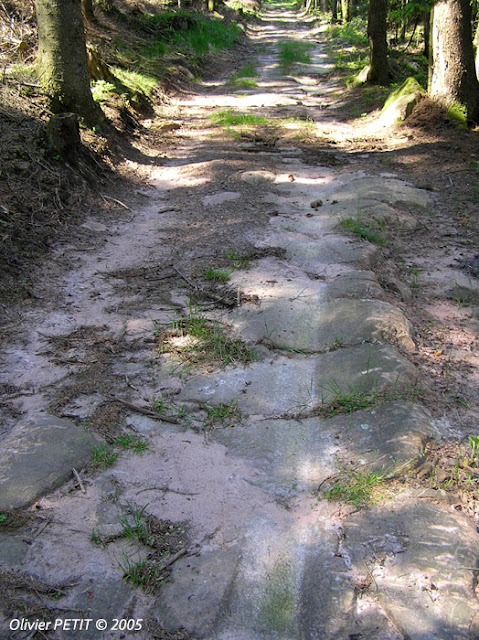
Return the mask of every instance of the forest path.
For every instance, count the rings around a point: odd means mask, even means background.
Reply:
[[[317,131],[330,127],[348,134],[348,126],[334,120],[335,85],[322,77],[331,67],[311,23],[272,7],[256,28],[258,85],[240,88],[231,79],[207,85],[169,107],[174,120],[183,124],[171,134],[169,150],[142,158],[148,184],[135,195],[145,203],[117,222],[88,221],[83,227],[91,243],[88,252],[72,245],[59,248],[37,284],[45,299],[41,309],[32,310],[3,358],[16,409],[23,412],[3,439],[1,508],[6,510],[36,503],[15,529],[0,532],[2,566],[57,587],[59,612],[47,593],[39,604],[30,592],[30,608],[66,617],[85,611],[92,620],[106,619],[109,631],[84,630],[80,638],[122,638],[126,630],[113,629],[113,619],[143,619],[140,631],[128,631],[127,638],[209,638],[217,640],[468,639],[479,635],[477,609],[478,537],[473,523],[449,505],[442,494],[401,484],[408,470],[418,464],[427,440],[440,438],[439,425],[417,401],[420,375],[409,359],[416,347],[414,329],[377,279],[383,264],[380,245],[345,235],[338,222],[345,219],[378,220],[414,228],[416,210],[428,206],[430,195],[386,172],[372,175],[342,152],[310,144]],[[277,43],[295,37],[312,43],[311,62],[280,68]],[[87,468],[95,442],[91,432],[101,434],[119,453],[121,436],[130,435],[131,447],[114,460],[97,447],[96,469]],[[76,479],[51,492],[71,475],[72,466],[82,473],[85,493]],[[238,113],[264,118],[237,124]],[[208,118],[222,109],[225,127]],[[48,638],[70,637],[50,629]],[[162,585],[169,558],[171,578]],[[27,637],[14,630],[7,638]]]

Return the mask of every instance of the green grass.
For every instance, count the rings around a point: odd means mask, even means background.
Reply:
[[[381,390],[377,389],[373,378],[371,389],[349,388],[345,388],[335,381],[330,382],[322,388],[326,396],[332,396],[332,400],[323,401],[317,413],[323,417],[332,417],[337,415],[353,413],[354,411],[366,410],[383,403],[403,399],[408,399],[415,402],[421,393],[421,388],[418,386],[410,386],[406,388],[400,388],[395,384],[388,389]],[[370,369],[368,364],[366,370]]]
[[[367,22],[364,18],[356,17],[349,22],[343,25],[332,25],[328,27],[327,33],[330,38],[337,40],[345,44],[353,45],[359,47],[368,47]]]
[[[123,449],[131,450],[135,453],[140,454],[149,449],[149,443],[147,439],[131,434],[124,434],[120,436],[117,436],[114,441],[115,445]]]
[[[347,218],[340,221],[340,226],[345,229],[353,233],[362,239],[364,239],[384,247],[387,243],[387,240],[380,234],[372,228],[369,224],[361,222],[360,216],[356,218]]]
[[[231,274],[230,272],[222,270],[217,270],[210,268],[204,270],[204,275],[207,280],[213,281],[226,282],[229,278]]]
[[[235,74],[236,79],[237,78],[252,78],[256,76],[256,68],[254,62],[249,63]]]
[[[225,366],[237,363],[246,364],[257,360],[257,354],[243,340],[229,335],[218,322],[208,320],[197,308],[191,308],[188,315],[182,317],[173,323],[172,329],[162,333],[160,351],[164,353],[176,353],[183,362],[194,365],[203,365],[209,368],[215,365]],[[186,340],[176,340],[179,338],[186,338]]]
[[[204,408],[207,414],[207,419],[205,425],[207,427],[212,428],[217,424],[223,425],[228,424],[231,426],[234,421],[240,417],[240,413],[237,407],[237,400],[233,400],[228,403],[222,403],[217,406],[205,406]]]
[[[94,100],[100,103],[107,102],[111,99],[113,93],[118,93],[117,85],[107,81],[101,80],[92,83],[92,93]]]
[[[360,470],[354,471],[344,470],[344,477],[334,483],[331,489],[323,493],[325,499],[344,502],[352,505],[359,509],[374,504],[377,500],[378,489],[385,480],[385,476],[378,472],[366,470],[362,471]]]
[[[257,81],[253,78],[240,78],[238,79],[233,79],[233,83],[235,87],[243,89],[254,88],[258,87]]]
[[[233,126],[256,125],[266,125],[273,123],[265,117],[256,115],[249,113],[240,113],[230,109],[225,109],[209,117],[217,124],[228,127]]]
[[[247,269],[251,264],[253,260],[252,256],[239,254],[235,251],[225,252],[225,258],[231,262],[232,266],[236,269]]]
[[[256,74],[256,69],[254,63],[250,63],[244,67],[240,70],[234,74],[230,82],[234,86],[240,88],[252,88],[257,87],[257,82],[255,78]]]
[[[156,563],[148,560],[131,560],[127,553],[123,553],[119,563],[122,571],[124,580],[131,583],[136,586],[142,587],[148,591],[153,590],[159,587],[164,578],[162,570],[158,567]]]
[[[280,66],[287,69],[291,68],[296,63],[300,63],[307,64],[311,62],[311,57],[309,52],[313,47],[312,43],[307,43],[294,40],[284,42],[280,43],[279,48]]]
[[[119,454],[110,448],[106,443],[103,443],[97,447],[95,446],[93,449],[93,457],[92,466],[95,468],[106,468],[113,465],[116,461]]]
[[[158,78],[147,74],[118,67],[113,67],[113,72],[120,82],[133,92],[139,92],[149,97],[151,97],[154,92],[159,86]]]

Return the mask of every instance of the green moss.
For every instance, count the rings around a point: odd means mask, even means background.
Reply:
[[[400,86],[391,93],[385,102],[383,109],[383,111],[387,109],[391,104],[401,97],[406,95],[413,94],[417,92],[424,94],[424,90],[415,78],[409,76]]]
[[[454,103],[448,107],[447,112],[448,116],[459,124],[467,127],[467,108],[463,105],[459,103]]]
[[[278,560],[268,578],[267,585],[260,601],[260,615],[262,623],[266,625],[268,630],[282,635],[293,631],[293,627],[296,615],[296,591],[293,568],[289,563],[283,560]]]

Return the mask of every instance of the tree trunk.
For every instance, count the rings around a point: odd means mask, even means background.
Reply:
[[[400,38],[402,42],[404,42],[406,38],[407,27],[406,8],[406,0],[402,0],[401,5],[401,31]]]
[[[447,105],[458,103],[466,108],[469,122],[479,123],[479,84],[476,74],[472,37],[471,18],[471,8],[469,0],[438,0],[432,10],[432,24],[430,42],[429,94]]]
[[[332,19],[332,23],[337,22],[338,18],[338,0],[331,0],[331,5]]]
[[[387,35],[387,20],[388,4],[387,0],[370,0],[369,4],[368,19],[368,33],[370,48],[370,70],[368,76],[368,82],[373,84],[386,85],[389,83],[389,69],[388,58]]]
[[[343,25],[351,20],[351,5],[350,0],[341,0],[341,5],[342,19]]]
[[[431,16],[431,12],[427,10],[424,14],[424,22],[423,20],[424,28],[424,55],[427,59],[429,57],[430,45],[430,36]]]
[[[51,109],[54,113],[71,112],[79,114],[88,126],[95,126],[105,121],[104,116],[99,106],[94,101],[91,93],[81,4],[81,0],[35,0],[37,18],[39,47],[38,60],[38,75],[49,97]]]
[[[96,18],[94,13],[92,0],[82,0],[82,9],[84,18],[89,22],[93,23],[96,22]]]

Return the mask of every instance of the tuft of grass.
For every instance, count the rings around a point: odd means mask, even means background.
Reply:
[[[117,87],[112,83],[104,80],[100,80],[92,83],[92,89],[91,87],[92,95],[94,100],[100,103],[107,102],[111,99],[113,93],[117,93]]]
[[[235,74],[236,79],[237,78],[252,78],[256,76],[256,68],[254,63],[250,62]]]
[[[309,52],[313,46],[311,43],[307,43],[294,40],[290,40],[285,42],[280,43],[279,48],[280,66],[286,69],[291,68],[296,63],[300,63],[307,64],[311,62],[311,57]]]
[[[225,252],[225,258],[231,262],[232,266],[236,269],[247,269],[250,265],[253,260],[253,257],[248,255],[240,255],[234,251]]]
[[[328,396],[333,396],[331,401],[323,402],[318,409],[318,415],[325,417],[332,417],[338,415],[352,413],[356,411],[365,410],[383,403],[401,399],[406,400],[417,401],[422,389],[418,386],[411,386],[403,389],[397,388],[395,384],[390,389],[381,390],[377,389],[373,379],[372,388],[367,390],[359,388],[347,389],[343,388],[340,384],[335,381],[328,383],[323,389]]]
[[[244,341],[228,334],[218,322],[209,320],[196,308],[191,308],[188,314],[174,322],[171,330],[162,333],[160,352],[176,353],[185,362],[196,365],[203,365],[209,368],[218,364],[222,367],[236,363],[246,364],[257,360],[257,354]]]
[[[205,427],[213,428],[217,424],[233,426],[233,424],[241,415],[237,407],[237,400],[233,400],[229,403],[222,403],[217,406],[205,406],[204,408],[207,414],[207,419],[205,423]]]
[[[257,83],[255,78],[256,74],[256,69],[254,63],[251,62],[240,70],[234,74],[231,80],[231,84],[236,87],[243,88],[252,88],[257,87]]]
[[[124,434],[115,438],[114,443],[122,449],[131,450],[135,453],[140,454],[149,449],[149,442],[144,438],[130,434]]]
[[[327,34],[330,38],[337,40],[343,43],[359,47],[364,47],[368,46],[367,26],[367,22],[364,18],[356,17],[349,22],[342,25],[332,25],[328,27]]]
[[[207,280],[213,281],[226,282],[231,274],[230,272],[221,270],[217,270],[210,268],[204,270],[204,275]]]
[[[121,518],[120,523],[122,527],[122,532],[121,537],[129,539],[134,539],[143,544],[149,545],[149,536],[147,523],[144,515],[147,505],[141,508],[135,508],[128,504],[129,515]]]
[[[241,78],[233,81],[234,86],[244,89],[251,88],[255,88],[258,86],[257,81],[253,78]]]
[[[256,125],[267,125],[272,123],[265,117],[247,113],[240,113],[230,109],[220,110],[218,113],[211,115],[210,118],[219,125],[228,127],[233,126]]]
[[[106,468],[113,465],[116,461],[119,454],[110,448],[106,443],[102,443],[102,444],[93,448],[93,457],[92,466],[95,468]]]
[[[159,86],[158,79],[150,75],[135,71],[132,71],[124,68],[114,67],[113,72],[116,78],[131,91],[134,93],[137,92],[142,93],[150,98],[152,95]]]
[[[121,555],[120,567],[123,572],[123,579],[137,586],[143,587],[146,591],[151,591],[159,587],[164,578],[162,569],[155,562],[151,562],[147,560],[132,560],[126,552]]]
[[[341,479],[337,480],[329,490],[324,492],[324,497],[329,500],[339,501],[351,504],[357,508],[363,508],[373,504],[378,500],[378,489],[385,480],[385,476],[375,471],[365,470],[359,470],[353,471],[345,470],[344,475]]]
[[[355,218],[346,218],[340,221],[340,226],[345,229],[353,233],[362,239],[364,239],[381,246],[385,246],[387,242],[384,237],[373,229],[367,224],[361,222],[360,217]]]

